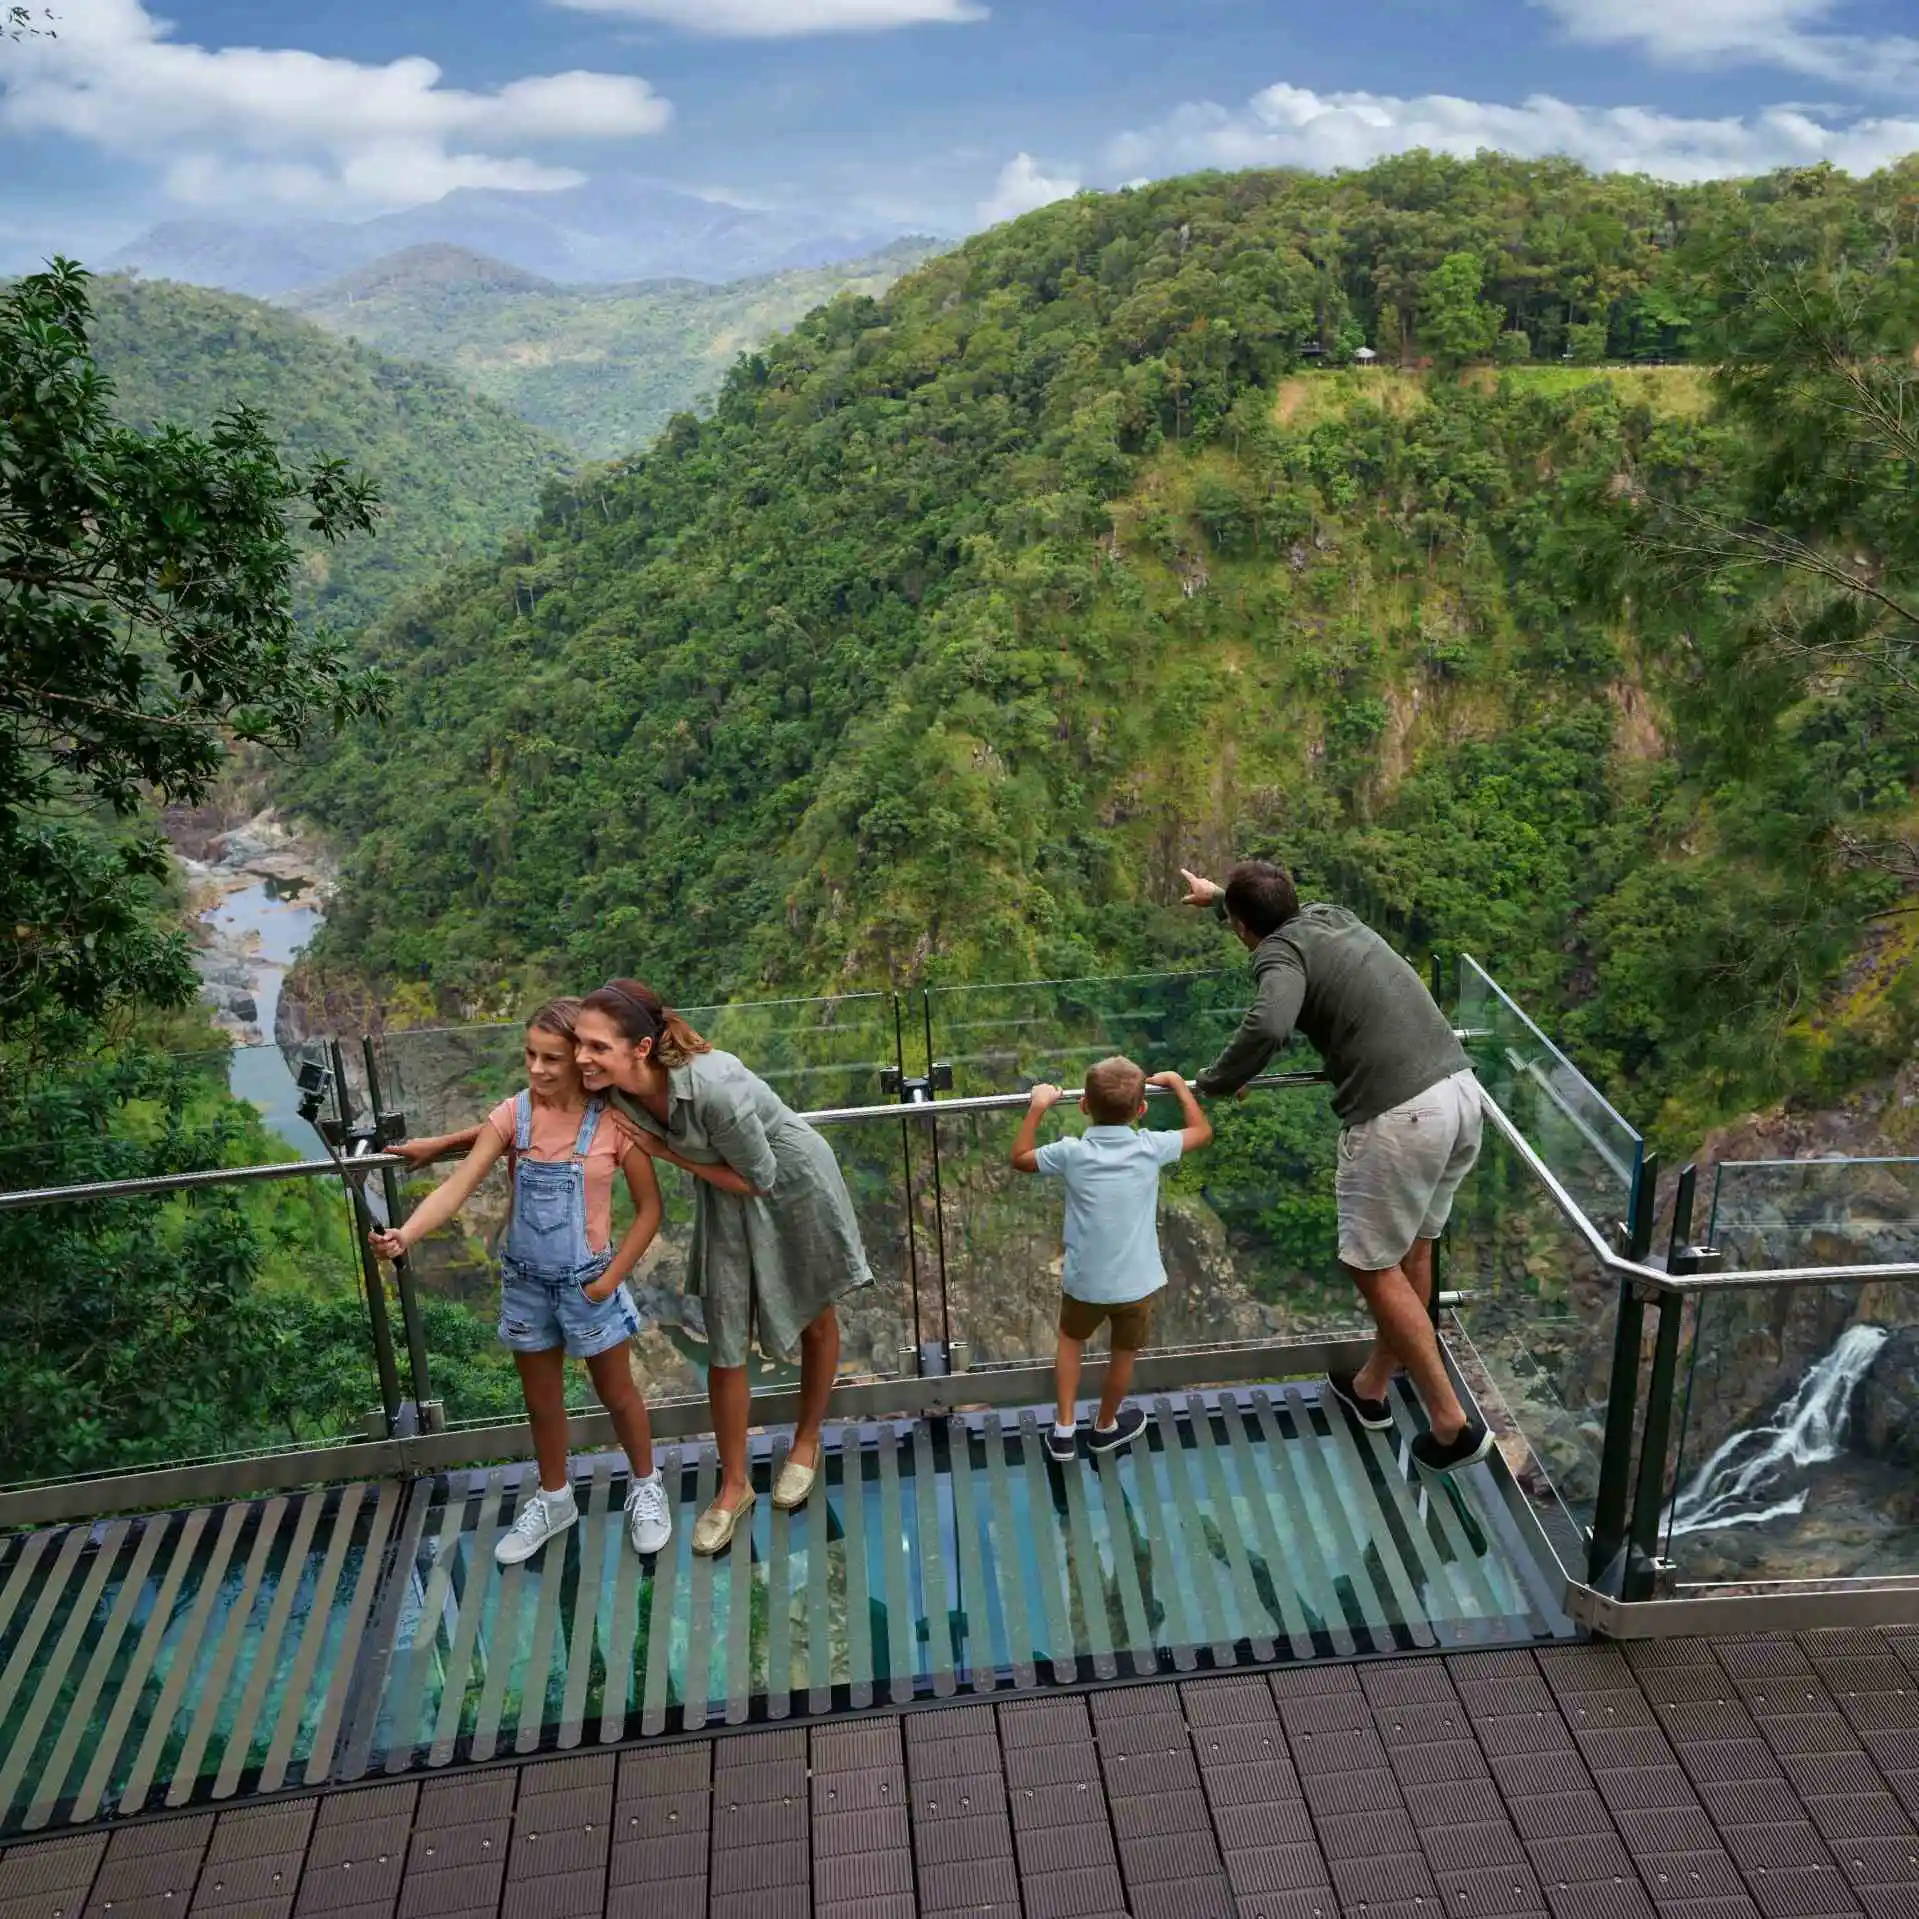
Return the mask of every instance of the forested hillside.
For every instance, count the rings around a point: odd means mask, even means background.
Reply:
[[[384,628],[376,651],[400,675],[394,723],[353,733],[299,795],[354,851],[324,959],[430,989],[443,1012],[503,1011],[539,984],[639,970],[682,999],[935,978],[1052,975],[1219,959],[1215,938],[1175,909],[1177,866],[1272,850],[1417,949],[1472,949],[1542,1009],[1641,1115],[1689,1132],[1719,1110],[1864,1073],[1908,1032],[1897,976],[1863,930],[1901,896],[1896,846],[1910,805],[1915,732],[1841,656],[1789,564],[1709,531],[1757,513],[1812,515],[1797,536],[1891,540],[1897,518],[1862,522],[1844,433],[1809,455],[1756,382],[1727,398],[1690,367],[1630,376],[1520,363],[1694,354],[1737,365],[1757,274],[1851,275],[1877,291],[1881,343],[1910,328],[1913,166],[1858,183],[1823,171],[1682,190],[1557,164],[1412,156],[1351,176],[1211,175],[1052,206],[933,262],[878,301],[839,301],[733,371],[710,420],[677,419],[649,454],[553,500],[530,540],[441,584]],[[1362,339],[1424,372],[1328,371]]]
[[[559,437],[584,457],[604,459],[641,450],[675,412],[705,406],[734,360],[840,293],[878,295],[937,248],[933,242],[905,240],[863,260],[804,268],[718,285],[691,280],[665,280],[634,285],[561,285],[453,246],[414,247],[320,287],[289,296],[285,303],[325,328],[391,355],[440,365],[459,383]]]
[[[113,384],[118,417],[143,430],[165,421],[205,430],[222,414],[243,405],[262,414],[276,443],[298,460],[344,450],[373,481],[385,502],[377,538],[330,549],[308,540],[304,602],[343,630],[357,628],[455,560],[490,551],[510,528],[530,518],[545,480],[563,469],[570,456],[560,443],[485,398],[475,398],[437,370],[395,361],[252,299],[178,284],[109,276],[92,282],[95,354]]]

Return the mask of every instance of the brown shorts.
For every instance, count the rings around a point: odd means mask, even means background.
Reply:
[[[1080,1341],[1088,1339],[1110,1320],[1112,1349],[1118,1351],[1137,1351],[1150,1344],[1155,1306],[1158,1296],[1157,1292],[1136,1301],[1105,1303],[1084,1301],[1067,1294],[1061,1296],[1059,1330],[1066,1337]]]

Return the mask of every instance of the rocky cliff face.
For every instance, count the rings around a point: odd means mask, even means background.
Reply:
[[[1910,1471],[1919,1468],[1919,1326],[1905,1325],[1893,1333],[1857,1393],[1852,1410],[1855,1443],[1862,1452]]]

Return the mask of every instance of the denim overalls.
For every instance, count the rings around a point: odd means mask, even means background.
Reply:
[[[589,1300],[584,1290],[604,1273],[613,1251],[590,1247],[586,1221],[586,1157],[604,1112],[604,1101],[589,1099],[570,1160],[552,1163],[531,1158],[532,1112],[531,1095],[523,1090],[515,1102],[512,1215],[501,1256],[502,1298],[499,1338],[513,1351],[535,1352],[563,1345],[570,1357],[591,1358],[633,1336],[639,1325],[636,1307],[624,1282],[604,1301]]]

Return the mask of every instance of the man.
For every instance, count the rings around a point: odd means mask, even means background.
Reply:
[[[1445,1225],[1455,1194],[1478,1155],[1483,1111],[1463,1048],[1416,974],[1381,938],[1343,907],[1301,903],[1285,869],[1256,859],[1233,866],[1223,887],[1182,868],[1188,906],[1213,907],[1252,953],[1257,995],[1230,1044],[1194,1083],[1209,1098],[1236,1092],[1257,1075],[1297,1028],[1318,1049],[1333,1083],[1333,1108],[1341,1123],[1336,1180],[1339,1259],[1365,1298],[1378,1332],[1372,1354],[1358,1372],[1329,1375],[1330,1388],[1365,1427],[1383,1431],[1393,1425],[1388,1393],[1394,1373],[1403,1365],[1421,1397],[1432,1430],[1413,1441],[1413,1458],[1426,1471],[1447,1473],[1486,1458],[1494,1441],[1484,1425],[1468,1420],[1444,1366],[1429,1312],[1433,1281],[1433,1245]]]

